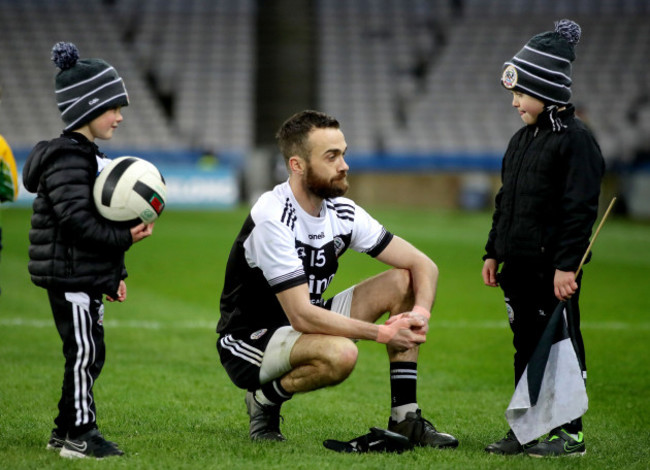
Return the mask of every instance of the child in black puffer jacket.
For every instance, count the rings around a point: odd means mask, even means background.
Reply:
[[[601,181],[604,173],[604,160],[597,142],[587,126],[576,117],[574,106],[570,104],[571,90],[571,64],[575,58],[574,48],[581,36],[581,28],[571,20],[557,21],[555,30],[536,35],[505,65],[500,83],[513,94],[513,105],[526,125],[513,136],[504,156],[502,166],[502,186],[497,194],[492,226],[489,233],[482,275],[485,284],[492,287],[500,286],[504,293],[515,349],[514,365],[516,385],[522,375],[549,320],[559,301],[566,301],[575,331],[576,354],[584,368],[585,356],[580,327],[579,299],[581,276],[576,279],[576,273],[589,243],[589,239],[597,214]],[[502,454],[526,453],[533,456],[554,456],[585,453],[581,417],[552,430],[546,439],[540,442],[520,443],[510,429],[505,438],[487,446],[486,452]]]
[[[26,189],[36,194],[31,222],[28,268],[33,282],[47,290],[56,326],[63,343],[65,369],[58,414],[47,448],[58,450],[63,457],[90,457],[101,458],[123,454],[116,444],[105,440],[97,428],[93,386],[103,367],[105,356],[102,295],[110,301],[124,301],[126,297],[124,254],[132,244],[152,235],[153,225],[140,224],[130,229],[116,225],[101,217],[95,207],[92,195],[96,175],[109,161],[94,143],[95,139],[110,139],[122,120],[121,108],[128,105],[128,96],[123,82],[114,68],[101,59],[80,59],[76,47],[69,43],[57,43],[52,50],[52,59],[60,69],[55,80],[56,98],[65,126],[61,137],[38,143],[30,154],[23,169],[23,179]]]

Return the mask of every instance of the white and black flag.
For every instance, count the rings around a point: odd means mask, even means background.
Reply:
[[[527,443],[547,433],[553,429],[580,417],[587,411],[588,405],[585,383],[586,378],[576,353],[568,328],[567,306],[566,302],[560,302],[554,311],[544,332],[523,374],[518,383],[505,415],[510,426],[520,443]]]

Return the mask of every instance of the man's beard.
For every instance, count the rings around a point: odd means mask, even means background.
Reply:
[[[340,176],[333,180],[329,180],[320,177],[313,172],[312,168],[309,164],[306,170],[305,183],[306,187],[310,192],[323,199],[338,197],[344,195],[347,191],[349,185],[347,182],[345,174],[341,177]]]

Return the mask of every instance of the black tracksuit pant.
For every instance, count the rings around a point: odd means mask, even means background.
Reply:
[[[519,381],[540,338],[552,314],[559,302],[554,293],[554,282],[555,269],[551,264],[541,266],[528,263],[521,263],[505,262],[498,276],[499,284],[503,290],[511,329],[513,333],[515,384]],[[569,321],[577,356],[586,372],[584,344],[580,330],[579,289],[570,299],[572,315]],[[575,433],[582,430],[582,422],[580,418],[564,426],[566,432]],[[582,276],[581,272],[577,281],[580,287]]]
[[[56,326],[63,343],[63,354],[65,358],[65,368],[58,415],[55,419],[55,430],[59,435],[74,438],[96,427],[96,410],[93,392],[93,386],[104,365],[105,355],[102,296],[83,292],[68,292],[47,290]]]

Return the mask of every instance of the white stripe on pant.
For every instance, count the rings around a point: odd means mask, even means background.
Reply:
[[[93,385],[93,380],[89,370],[89,364],[94,363],[96,349],[92,334],[92,319],[89,310],[90,299],[85,293],[66,293],[66,299],[72,304],[75,341],[77,345],[77,356],[74,368],[74,381],[75,385],[74,400],[76,412],[75,427],[96,421],[91,406],[94,399],[90,393]]]

